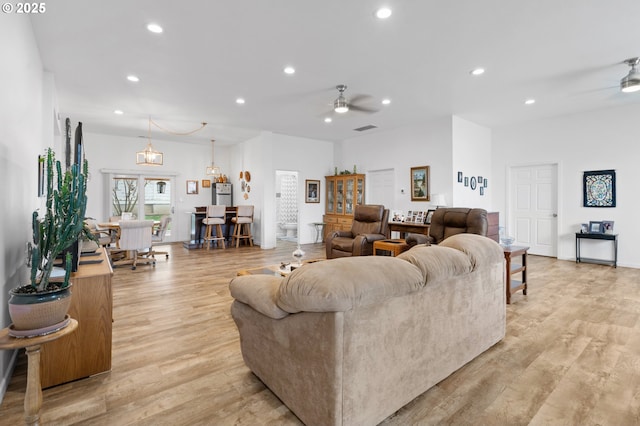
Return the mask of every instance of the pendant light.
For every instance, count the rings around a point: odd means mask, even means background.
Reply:
[[[211,176],[216,180],[222,175],[222,173],[220,167],[216,166],[214,162],[214,144],[215,140],[211,139],[212,149],[212,158],[211,165],[206,167],[206,175]]]
[[[148,143],[145,149],[136,153],[136,164],[141,165],[145,165],[156,166],[163,165],[163,153],[158,151],[154,149],[151,143],[151,118],[149,117],[148,133],[147,137]]]

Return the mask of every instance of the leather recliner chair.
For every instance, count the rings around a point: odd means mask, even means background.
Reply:
[[[488,227],[487,210],[478,208],[438,208],[434,213],[431,220],[428,236],[417,234],[408,234],[406,238],[407,245],[412,246],[418,244],[438,244],[450,236],[462,233],[471,233],[486,236],[488,231]]]
[[[390,233],[388,228],[389,210],[385,209],[383,205],[357,205],[355,208],[352,226],[350,231],[335,231],[328,236],[326,243],[326,258],[329,259],[341,257],[371,255],[373,254],[373,242],[377,240],[388,239]]]

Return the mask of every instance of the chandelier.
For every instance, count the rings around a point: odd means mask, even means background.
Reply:
[[[201,127],[191,131],[183,133],[174,132],[166,129],[157,124],[149,117],[147,138],[148,142],[146,148],[142,151],[136,152],[136,165],[145,165],[158,166],[163,165],[163,153],[154,149],[151,142],[151,124],[157,127],[164,132],[169,134],[183,136],[192,134],[203,129],[207,125],[206,121],[201,123]]]
[[[222,175],[222,173],[220,167],[216,166],[214,162],[214,144],[215,140],[211,139],[212,147],[212,158],[211,165],[207,166],[206,171],[206,175],[211,176],[216,180]]]

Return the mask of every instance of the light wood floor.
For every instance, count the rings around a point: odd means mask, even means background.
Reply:
[[[245,367],[240,352],[237,331],[229,312],[231,300],[227,284],[239,269],[288,261],[295,246],[286,242],[274,250],[247,248],[220,250],[186,250],[179,244],[171,245],[171,259],[158,258],[157,267],[117,268],[114,274],[113,370],[107,373],[45,390],[41,421],[48,425],[300,425],[299,420]],[[507,338],[384,421],[383,425],[640,425],[640,270],[585,264],[531,256],[529,296],[515,295],[513,304],[507,307]],[[16,425],[22,422],[26,361],[22,353],[0,410],[0,424]],[[325,257],[322,244],[303,245],[308,258]]]

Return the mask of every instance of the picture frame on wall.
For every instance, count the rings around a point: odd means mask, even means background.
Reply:
[[[211,181],[207,179],[203,179],[205,180],[202,180],[202,187],[205,188],[210,188],[211,186]]]
[[[186,183],[186,193],[189,195],[193,195],[198,194],[198,181],[196,180],[187,180]]]
[[[411,167],[411,201],[430,201],[430,189],[429,166],[421,166],[417,167]]]
[[[320,203],[320,180],[311,180],[307,179],[305,182],[305,203]]]
[[[45,192],[45,156],[39,154],[38,159],[38,197],[43,197]]]
[[[459,171],[458,173],[457,171],[457,179],[458,183],[462,183],[463,181],[463,172]]]
[[[601,170],[597,171],[585,171],[583,174],[583,207],[616,207],[616,177],[615,170]]]

